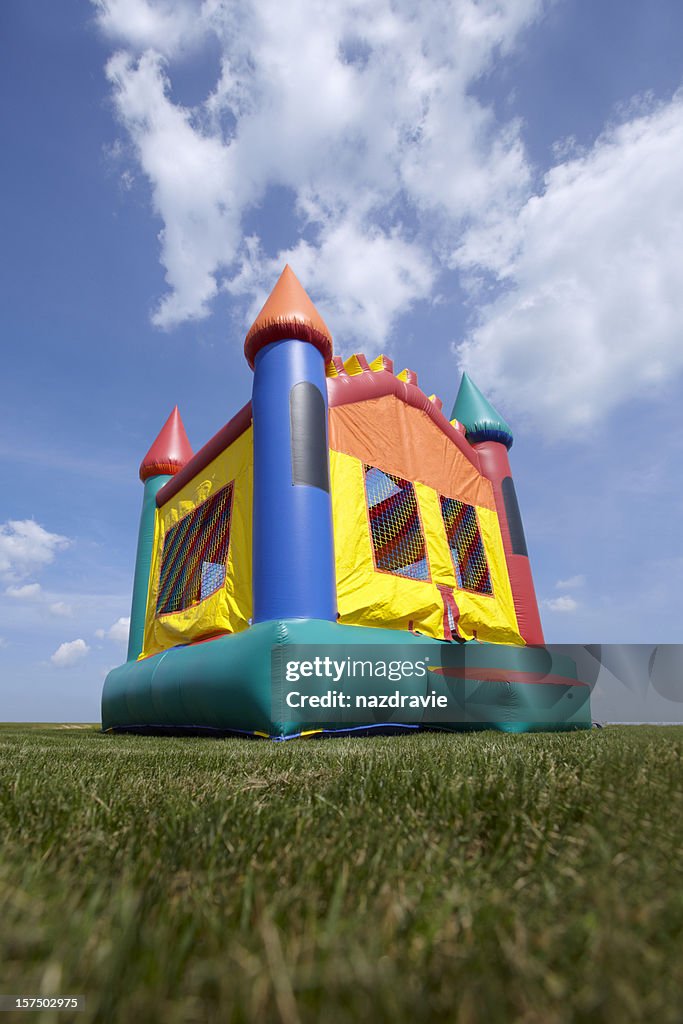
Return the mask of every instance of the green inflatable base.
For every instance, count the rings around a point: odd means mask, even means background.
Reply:
[[[343,625],[321,620],[290,619],[260,623],[241,633],[174,648],[146,659],[126,663],[107,674],[102,695],[102,728],[106,731],[179,734],[248,735],[282,740],[305,735],[376,731],[389,732],[426,728],[453,731],[492,729],[508,732],[573,730],[591,728],[590,689],[577,680],[575,662],[541,647],[517,647],[484,643],[441,643],[407,632]],[[378,684],[362,678],[343,681],[344,691],[355,709],[352,713],[338,708],[288,711],[284,690],[295,689],[321,697],[334,691],[328,681],[309,677],[295,684],[285,683],[285,667],[292,645],[308,645],[310,651],[323,657],[330,651],[381,646],[381,657],[416,658],[423,650],[432,670],[423,677],[401,682],[401,691],[419,697],[430,692],[447,703],[447,712],[374,706],[359,712],[355,704],[378,691]],[[379,686],[379,690],[397,690],[395,684]]]

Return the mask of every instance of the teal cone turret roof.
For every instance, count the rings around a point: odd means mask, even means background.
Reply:
[[[513,442],[513,435],[510,427],[489,401],[484,396],[467,374],[463,373],[459,389],[451,415],[451,419],[456,419],[464,425],[468,440],[473,444],[485,441],[496,441],[503,444],[508,450]]]

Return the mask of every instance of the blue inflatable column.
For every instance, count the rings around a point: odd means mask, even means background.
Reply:
[[[314,618],[336,621],[336,595],[331,500],[330,495],[325,364],[333,352],[330,334],[293,272],[287,267],[247,336],[244,353],[254,370],[252,405],[254,440],[253,559],[253,622],[261,622],[284,618]]]

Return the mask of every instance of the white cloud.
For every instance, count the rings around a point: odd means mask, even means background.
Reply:
[[[354,337],[363,329],[379,342],[391,331],[392,321],[418,299],[431,297],[441,257],[449,252],[464,220],[475,223],[519,206],[527,196],[530,174],[517,123],[499,123],[492,109],[474,96],[473,87],[501,52],[510,52],[521,30],[542,13],[547,0],[452,0],[422,7],[383,0],[346,0],[328,5],[276,0],[206,0],[200,8],[180,1],[157,4],[135,0],[96,0],[100,26],[124,46],[106,65],[118,116],[134,144],[140,165],[151,186],[154,208],[162,221],[161,258],[169,288],[152,318],[162,328],[205,315],[221,287],[252,298],[272,285],[285,257],[344,331],[352,320]],[[190,19],[193,39],[211,31],[221,49],[221,73],[205,102],[190,110],[175,101],[172,91],[174,54],[188,31]],[[288,250],[271,261],[257,239],[243,245],[245,215],[259,206],[271,185],[291,190],[294,225]]]
[[[139,49],[154,48],[166,54],[171,54],[192,44],[206,28],[199,16],[201,5],[183,0],[111,0],[92,0],[98,11],[98,18],[101,28],[111,37]]]
[[[414,302],[429,295],[435,275],[428,258],[418,246],[407,243],[390,232],[363,230],[353,222],[331,226],[322,231],[317,246],[302,240],[290,250],[282,251],[270,261],[253,249],[255,239],[230,289],[235,294],[255,295],[247,319],[254,318],[286,262],[293,266],[304,287],[318,295],[325,310],[325,319],[333,335],[361,336],[370,343],[381,344],[386,336],[388,323],[409,309]]]
[[[10,520],[0,526],[0,578],[13,582],[50,563],[54,560],[56,552],[69,546],[71,542],[68,538],[49,532],[33,520]]]
[[[69,667],[86,656],[90,649],[84,640],[80,638],[69,642],[63,642],[52,655],[50,660],[58,667]]]
[[[0,649],[4,648],[8,646],[8,642],[5,637],[0,637]]]
[[[563,595],[556,598],[546,600],[542,603],[550,610],[556,612],[567,613],[574,612],[578,607],[578,602],[572,597],[568,595]]]
[[[99,628],[95,630],[95,636],[99,639],[108,639],[117,642],[128,642],[130,623],[130,617],[121,617],[107,629]]]
[[[559,140],[540,195],[530,195],[533,181],[518,122],[502,120],[476,93],[476,83],[517,43],[521,32],[541,16],[552,0],[452,0],[421,6],[387,0],[343,0],[333,5],[267,0],[93,0],[101,29],[121,47],[106,64],[115,107],[151,189],[168,289],[152,316],[160,328],[206,316],[221,289],[245,299],[252,317],[287,260],[321,306],[340,346],[361,334],[376,346],[383,344],[396,319],[418,301],[433,299],[443,269],[454,268],[484,306],[478,323],[460,349],[460,361],[495,401],[551,436],[585,436],[594,424],[633,396],[654,394],[683,369],[683,110],[683,94],[660,106],[636,103],[590,147],[580,150],[573,139]],[[211,36],[220,49],[220,69],[204,102],[184,107],[175,93],[176,59]],[[245,217],[258,211],[271,185],[291,196],[290,237],[274,258],[266,236],[244,239]]]
[[[33,583],[20,586],[11,586],[7,587],[5,593],[9,596],[16,599],[30,601],[34,601],[39,600],[42,596],[42,589],[39,583]]]
[[[208,302],[217,294],[216,271],[231,262],[239,239],[238,224],[230,207],[231,153],[219,138],[208,136],[193,126],[191,112],[173,104],[168,95],[170,87],[162,58],[150,50],[137,61],[123,51],[115,54],[107,64],[107,74],[114,87],[118,109],[136,145],[141,165],[152,185],[155,208],[165,223],[160,235],[162,262],[166,268],[166,279],[172,290],[161,302],[153,318],[159,326],[168,326],[189,319],[205,316],[209,310]]]
[[[106,637],[111,640],[118,642],[127,642],[129,637],[130,617],[120,617],[109,629],[106,633]],[[97,630],[97,636],[101,633],[104,637],[104,631]]]
[[[682,92],[669,101],[638,115],[607,130],[589,151],[552,168],[545,177],[543,194],[530,198],[517,214],[471,230],[455,253],[454,265],[470,273],[491,273],[508,289],[485,308],[479,325],[459,351],[461,363],[493,397],[552,436],[579,436],[631,397],[654,395],[683,368],[683,96]]]
[[[72,606],[63,601],[58,601],[49,605],[49,610],[51,614],[57,617],[72,617],[73,613],[73,609]]]
[[[556,589],[574,589],[582,587],[585,583],[585,575],[579,574],[563,580],[558,580],[555,585]]]

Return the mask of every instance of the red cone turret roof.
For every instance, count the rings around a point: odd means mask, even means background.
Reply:
[[[177,405],[176,405],[156,439],[143,460],[140,467],[140,479],[144,481],[153,476],[162,475],[175,475],[192,458],[193,454]]]
[[[313,344],[322,354],[326,363],[332,358],[333,344],[330,332],[305,290],[287,264],[270,295],[246,336],[244,354],[253,370],[256,353],[270,342],[288,339],[296,339]]]

